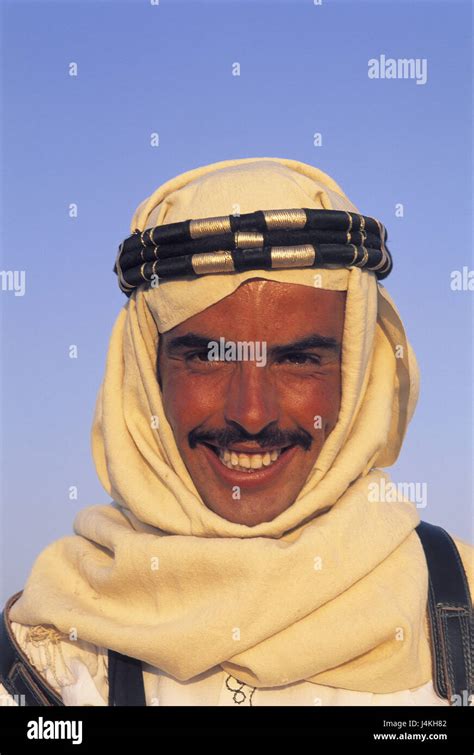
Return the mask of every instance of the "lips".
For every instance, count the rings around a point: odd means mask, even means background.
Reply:
[[[273,448],[273,455],[278,454],[277,458],[272,460],[270,464],[263,464],[257,468],[243,468],[239,465],[225,464],[223,458],[225,452],[237,454],[236,449],[244,448],[244,445],[234,445],[225,449],[203,441],[201,447],[212,469],[219,479],[230,486],[235,485],[247,488],[262,487],[270,483],[279,476],[291,461],[298,450],[298,446],[294,444],[289,446]],[[245,453],[239,450],[238,457],[246,456],[250,461],[250,466],[255,458],[268,453],[268,449],[256,448],[252,455],[247,445]]]

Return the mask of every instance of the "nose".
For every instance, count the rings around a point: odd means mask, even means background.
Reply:
[[[240,362],[234,371],[228,387],[224,410],[225,420],[230,423],[237,423],[250,434],[256,435],[270,423],[279,420],[280,411],[277,391],[272,379],[266,367],[260,367],[252,362]]]

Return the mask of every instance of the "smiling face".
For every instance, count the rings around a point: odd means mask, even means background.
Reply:
[[[205,505],[226,520],[251,526],[272,520],[294,502],[317,458],[325,440],[336,424],[341,400],[341,356],[346,293],[252,278],[240,286],[235,292],[160,336],[157,368],[165,412],[184,462]]]

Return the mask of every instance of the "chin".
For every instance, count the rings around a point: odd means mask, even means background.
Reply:
[[[268,502],[259,500],[246,500],[244,499],[232,501],[232,505],[224,509],[218,504],[216,505],[213,500],[207,499],[201,495],[204,502],[207,507],[222,518],[232,522],[252,526],[265,522],[271,521],[293,504],[297,496],[293,497],[289,503],[281,502],[276,510],[271,505],[271,501]]]

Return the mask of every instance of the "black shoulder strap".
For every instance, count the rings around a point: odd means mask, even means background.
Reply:
[[[109,706],[146,706],[146,702],[142,669],[142,665],[140,660],[123,655],[116,651],[109,649],[108,654]]]
[[[9,598],[0,617],[0,682],[19,705],[34,706],[63,706],[64,704],[60,696],[56,692],[31,664],[27,656],[20,647],[11,629],[8,613],[11,606],[21,595],[23,591],[19,591]]]
[[[436,693],[449,701],[451,705],[469,705],[473,693],[474,637],[473,606],[466,574],[456,546],[450,535],[441,527],[422,521],[416,529],[423,547],[429,572],[429,588],[428,601],[430,628],[432,636],[433,682]]]

